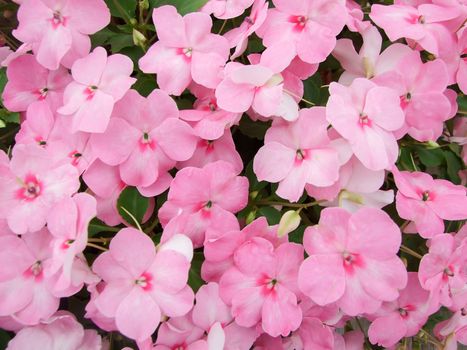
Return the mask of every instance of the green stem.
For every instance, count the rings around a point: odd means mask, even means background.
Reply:
[[[421,260],[423,257],[423,256],[411,249],[403,245],[400,246],[400,251],[401,251],[410,255]]]
[[[131,18],[126,12],[119,2],[118,0],[113,0],[113,2],[117,9],[123,17],[126,23],[132,26],[131,19]]]

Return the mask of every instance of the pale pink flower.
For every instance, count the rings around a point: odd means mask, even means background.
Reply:
[[[184,251],[173,250],[170,246],[170,241],[161,246],[156,253],[156,249],[151,239],[143,233],[131,228],[127,228],[120,231],[111,241],[109,251],[102,254],[96,259],[93,265],[93,269],[106,283],[105,288],[94,301],[96,308],[106,317],[115,318],[116,325],[119,331],[126,336],[139,341],[143,341],[150,337],[160,323],[162,314],[172,317],[182,316],[191,309],[193,300],[193,292],[187,285],[188,272],[192,255],[192,247],[187,237],[179,235],[173,238],[188,241],[183,247],[191,248]]]
[[[204,242],[205,231],[217,220],[236,220],[234,214],[244,208],[248,201],[248,181],[246,177],[238,176],[231,164],[223,161],[219,161],[208,164],[202,168],[187,167],[178,172],[171,184],[167,200],[160,209],[158,214],[161,224],[165,227],[171,220],[173,224],[181,220],[189,220],[193,226],[190,236],[195,247],[200,247]]]
[[[381,307],[376,313],[375,317],[370,326],[368,332],[369,339],[374,344],[378,344],[385,347],[391,347],[404,337],[411,337],[417,334],[428,319],[429,313],[428,303],[429,293],[420,286],[416,272],[409,272],[407,286],[401,291],[398,300],[391,302],[384,302]]]
[[[321,213],[319,224],[306,229],[303,244],[309,256],[300,267],[298,282],[301,291],[319,305],[327,305],[335,302],[347,315],[354,316],[363,313],[372,313],[378,309],[383,301],[392,301],[398,298],[400,289],[405,288],[407,281],[407,274],[404,264],[397,256],[401,240],[401,233],[397,226],[385,212],[374,208],[363,208],[352,214],[343,209],[337,208],[326,208]]]
[[[328,125],[324,107],[315,107],[310,109],[302,109],[297,120],[292,123],[288,123],[277,120],[267,132],[265,138],[265,144],[258,152],[254,160],[253,169],[259,181],[265,180],[272,183],[279,182],[279,186],[276,192],[279,196],[294,202],[298,201],[303,193],[306,184],[321,187],[330,186],[338,180],[340,163],[338,151],[333,146],[329,138],[327,130]]]
[[[440,234],[433,237],[430,241],[428,254],[424,255],[420,263],[419,272],[419,278],[421,285],[424,289],[429,290],[434,303],[439,303],[454,310],[464,307],[466,303],[466,292],[467,274],[465,269],[467,261],[467,240],[456,242],[455,236],[448,234]]]
[[[79,189],[79,176],[77,170],[70,164],[56,164],[48,151],[40,146],[32,144],[33,145],[18,145],[13,148],[13,154],[9,167],[1,163],[0,168],[0,218],[6,218],[10,229],[17,234],[23,234],[40,230],[46,224],[46,217],[52,207],[59,201],[74,194]]]
[[[18,13],[19,27],[12,32],[16,38],[23,42],[31,45],[39,63],[49,69],[57,69],[60,63],[69,68],[76,59],[86,56],[91,48],[90,40],[88,35],[93,34],[105,27],[110,21],[110,12],[103,0],[26,0],[21,3]]]
[[[445,342],[445,350],[458,350],[458,342],[463,345],[467,345],[467,311],[465,307],[460,310],[455,312],[453,316],[449,319],[441,322],[436,325],[434,329],[436,336]]]
[[[397,211],[400,217],[407,220],[414,221],[417,230],[420,235],[425,238],[430,238],[437,234],[444,233],[444,224],[443,220],[463,220],[467,218],[467,199],[465,186],[455,185],[446,180],[440,179],[433,179],[428,173],[399,171],[395,166],[392,170],[394,177],[395,183],[398,189],[396,197],[396,205]]]
[[[358,54],[355,50],[352,40],[348,39],[339,39],[332,54],[339,62],[345,70],[339,79],[339,83],[346,85],[350,85],[353,80],[359,77],[364,77],[370,79],[381,74],[394,69],[400,59],[412,51],[407,45],[396,43],[389,46],[381,53],[382,43],[382,38],[377,28],[373,26],[370,26],[361,32],[363,39],[363,44]]]
[[[201,328],[194,325],[191,319],[191,313],[186,316],[173,318],[161,324],[158,330],[157,339],[154,347],[148,347],[148,350],[169,350],[181,348],[185,350],[209,350],[207,342],[204,338],[204,330]],[[221,345],[218,349],[224,349]]]
[[[214,17],[221,19],[228,19],[240,16],[243,12],[253,4],[254,0],[210,0],[202,7],[201,11],[209,14],[213,14]]]
[[[221,79],[219,75],[229,55],[229,46],[227,40],[219,35],[211,33],[212,21],[208,14],[199,12],[186,14],[183,18],[174,7],[168,5],[156,8],[153,12],[153,18],[159,41],[150,47],[148,51],[139,61],[139,66],[144,73],[157,73],[157,81],[160,88],[170,94],[179,95],[187,88],[192,81],[209,88],[215,88]]]
[[[102,349],[102,340],[96,330],[83,329],[82,325],[78,323],[74,315],[65,311],[59,311],[48,319],[35,326],[23,328],[16,335],[8,344],[7,350],[22,350],[33,347],[38,349],[57,350],[98,350]]]
[[[74,81],[67,86],[64,93],[64,105],[58,109],[58,113],[71,116],[73,119],[72,132],[81,131],[99,133],[104,132],[107,128],[112,111],[116,102],[122,98],[136,80],[137,79],[129,77],[133,71],[133,63],[128,57],[120,54],[111,55],[107,57],[107,53],[103,47],[97,47],[90,54],[83,58],[76,60],[72,67],[72,74]]]
[[[54,126],[55,119],[48,103],[44,101],[39,102],[35,102],[30,105],[26,114],[26,120],[22,123],[19,131],[15,137],[16,144],[35,144],[41,146],[47,146],[49,138],[51,137],[52,130]]]
[[[106,164],[119,167],[119,171],[122,181],[129,185],[138,187],[144,195],[153,196],[161,193],[167,189],[172,178],[167,172],[179,161],[187,160],[192,156],[196,146],[197,139],[189,125],[178,118],[178,110],[174,101],[164,92],[160,90],[155,90],[145,99],[134,90],[130,90],[117,105],[106,131],[92,136],[91,141],[94,154]]]
[[[330,95],[326,108],[327,119],[336,131],[349,142],[356,157],[370,170],[380,170],[391,167],[395,162],[398,156],[398,145],[393,132],[399,129],[404,124],[404,114],[400,106],[399,96],[395,90],[385,87],[381,87],[364,78],[358,78],[348,87],[332,82],[329,89]]]
[[[51,71],[43,67],[37,62],[35,57],[29,54],[25,54],[18,57],[9,63],[7,70],[7,77],[8,81],[3,92],[2,96],[5,107],[12,111],[26,111],[31,104],[37,101],[46,101],[49,105],[53,112],[62,105],[64,89],[71,80],[70,76],[65,68],[61,66],[55,70]]]
[[[275,249],[270,241],[256,236],[238,248],[234,255],[234,266],[224,273],[219,283],[221,299],[232,307],[232,315],[238,325],[245,327],[252,327],[259,323],[264,331],[274,337],[281,335],[285,336],[298,328],[302,320],[302,313],[297,300],[298,287],[297,282],[298,268],[303,259],[303,246],[293,243],[284,243]]]
[[[266,18],[267,14],[268,6],[268,2],[264,0],[255,0],[251,9],[250,15],[244,18],[242,23],[239,27],[231,29],[231,30],[224,34],[224,36],[229,42],[231,48],[235,47],[235,50],[229,59],[233,60],[242,55],[245,51],[247,47],[248,43],[248,37],[252,35],[264,22]]]

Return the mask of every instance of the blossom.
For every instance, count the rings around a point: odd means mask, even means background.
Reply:
[[[274,337],[281,335],[285,336],[299,327],[302,319],[302,313],[299,306],[296,293],[298,292],[297,281],[298,268],[303,258],[303,246],[293,243],[284,243],[275,249],[269,240],[257,237],[247,242],[237,249],[234,255],[234,266],[225,272],[221,278],[219,284],[221,298],[228,304],[232,306],[232,313],[237,324],[244,327],[253,327],[260,321],[263,331]]]
[[[335,302],[348,315],[353,316],[363,313],[372,313],[378,309],[383,301],[392,301],[398,298],[400,289],[405,288],[407,281],[407,273],[402,262],[396,255],[401,243],[401,234],[399,229],[386,213],[378,209],[365,207],[352,214],[341,208],[327,208],[322,211],[319,224],[305,229],[304,246],[309,256],[301,265],[298,277],[298,284],[301,291],[319,305],[327,305]],[[327,285],[326,290],[321,287]]]
[[[179,114],[175,102],[164,92],[160,90],[155,90],[145,99],[134,90],[130,90],[117,105],[107,129],[104,133],[94,134],[91,138],[91,142],[95,155],[108,165],[119,166],[119,173],[121,178],[126,184],[138,187],[147,197],[159,194],[167,189],[172,178],[167,172],[175,166],[176,161],[183,161],[189,159],[195,150],[196,138],[192,130],[188,124],[178,118]]]
[[[394,164],[398,155],[398,146],[393,132],[397,130],[403,125],[404,115],[399,103],[399,97],[395,91],[386,87],[381,87],[364,78],[356,78],[348,88],[333,81],[329,87],[330,97],[326,106],[327,119],[336,131],[349,142],[356,157],[362,162],[364,166],[372,170],[380,170],[388,168]]]
[[[254,160],[253,169],[259,181],[279,182],[279,186],[276,192],[281,197],[294,202],[298,201],[302,194],[306,184],[322,187],[331,185],[338,180],[340,162],[338,153],[331,143],[327,131],[328,123],[326,119],[324,106],[308,109],[302,109],[297,120],[292,123],[288,123],[277,121],[267,132],[265,138],[265,144],[258,152]]]
[[[179,95],[185,90],[192,81],[210,88],[215,88],[220,80],[219,74],[229,55],[228,41],[220,35],[210,33],[212,22],[208,14],[204,13],[189,13],[183,17],[178,14],[175,7],[166,5],[156,8],[153,12],[153,19],[159,40],[149,48],[148,52],[140,59],[139,66],[144,73],[157,73],[157,81],[160,88],[170,94]]]
[[[7,70],[7,77],[8,81],[2,94],[4,106],[12,111],[26,111],[31,104],[38,101],[44,101],[48,103],[53,112],[62,104],[64,89],[71,80],[70,76],[65,68],[61,66],[54,70],[49,70],[41,66],[33,55],[28,54],[17,57],[9,63]]]
[[[398,191],[396,197],[396,206],[399,216],[404,219],[414,221],[417,230],[420,235],[425,238],[430,238],[437,234],[444,232],[444,224],[443,220],[462,220],[467,218],[467,202],[466,191],[463,186],[455,185],[446,180],[440,179],[434,179],[428,174],[420,172],[413,172],[399,171],[395,166],[392,170]]]
[[[126,336],[139,341],[144,341],[155,331],[161,320],[162,313],[170,317],[182,316],[191,309],[193,300],[193,291],[186,285],[192,254],[191,244],[183,245],[190,249],[179,251],[169,246],[170,242],[166,242],[166,247],[162,246],[156,251],[154,244],[148,236],[141,232],[131,228],[121,230],[111,241],[109,251],[98,256],[93,265],[93,271],[106,282],[105,288],[94,301],[95,306],[104,316],[114,318],[119,331]],[[175,239],[188,240],[185,236],[179,236]]]
[[[53,70],[57,69],[61,63],[70,68],[76,59],[86,56],[90,50],[91,44],[88,35],[93,34],[106,26],[110,21],[110,12],[103,0],[54,0],[50,1],[40,0],[27,0],[22,2],[18,11],[19,27],[12,32],[16,38],[23,42],[31,45],[39,63],[46,68]]]
[[[201,11],[209,14],[213,14],[216,18],[223,19],[227,19],[237,17],[241,15],[245,10],[253,4],[254,0],[235,0],[231,1],[219,0],[210,0],[202,7]]]
[[[66,115],[72,116],[73,120],[72,128],[74,132],[81,131],[97,133],[101,133],[105,131],[108,125],[110,116],[116,102],[122,98],[136,80],[130,77],[133,70],[133,63],[128,57],[120,54],[111,55],[107,57],[107,52],[101,47],[96,47],[93,52],[83,58],[76,60],[72,67],[72,71],[73,81],[66,88],[64,94],[64,105],[58,109],[58,113]]]
[[[0,164],[0,217],[7,219],[10,229],[17,234],[23,234],[40,230],[46,224],[46,216],[54,205],[62,199],[70,196],[78,190],[79,186],[78,172],[71,164],[54,163],[52,157],[48,151],[37,145],[31,145],[18,145],[14,147],[12,158],[8,166],[4,164]]]

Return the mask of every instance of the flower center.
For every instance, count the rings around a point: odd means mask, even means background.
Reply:
[[[184,48],[183,51],[183,53],[186,57],[191,58],[193,49],[191,48]]]
[[[252,25],[254,24],[254,21],[249,17],[245,17],[244,21],[251,26]]]
[[[364,265],[362,258],[357,254],[344,251],[342,255],[343,257],[343,265],[346,272],[350,274],[353,274],[355,267],[363,267]]]
[[[431,199],[430,194],[430,192],[428,191],[424,191],[422,194],[422,200],[425,201],[429,201]]]
[[[298,149],[296,152],[296,159],[300,161],[304,159],[305,157],[305,153],[302,149]]]
[[[53,17],[49,20],[52,25],[53,29],[57,29],[60,25],[65,26],[66,26],[67,18],[60,13],[60,11],[56,11],[53,13]]]
[[[291,16],[289,20],[290,22],[295,24],[294,29],[296,31],[301,32],[304,28],[305,27],[308,20],[308,17],[306,16]]]
[[[42,189],[42,185],[34,175],[27,175],[22,183],[22,187],[18,190],[17,194],[17,198],[24,200],[31,201],[38,197],[41,193]]]
[[[359,116],[359,122],[360,126],[369,126],[371,125],[371,121],[367,115],[362,112]]]
[[[62,243],[62,244],[61,248],[66,250],[67,249],[76,241],[73,239],[68,239],[66,240]]]
[[[454,273],[451,267],[447,267],[443,270],[443,274],[448,277],[453,277],[454,275]]]
[[[43,271],[42,262],[39,260],[33,264],[24,272],[24,276],[27,277],[31,277],[35,279],[40,279],[42,276],[42,269]]]
[[[49,89],[46,87],[39,89],[34,93],[37,95],[38,95],[38,100],[42,101],[43,100],[45,99],[48,93]]]
[[[90,85],[92,86],[88,86],[84,91],[84,94],[87,95],[87,100],[88,100],[92,99],[95,93],[95,92],[98,88],[98,87],[94,85]]]
[[[209,108],[211,112],[213,112],[217,110],[217,105],[215,101],[210,101],[208,105]]]
[[[152,275],[146,272],[139,277],[139,278],[135,280],[135,284],[139,286],[144,290],[146,291],[151,289],[152,287],[152,279],[153,281]]]

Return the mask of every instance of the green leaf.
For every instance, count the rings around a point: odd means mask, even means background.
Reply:
[[[138,222],[141,223],[144,215],[148,208],[149,203],[149,199],[141,195],[135,187],[128,187],[123,190],[118,199],[117,203],[117,207],[118,211],[121,216],[126,222],[130,224],[134,224],[134,220],[122,209],[122,207],[132,214]]]
[[[117,232],[121,229],[120,228],[107,226],[105,223],[100,220],[96,218],[93,218],[90,222],[88,228],[88,237],[92,237],[99,233],[106,232]]]
[[[193,258],[189,272],[188,280],[188,284],[193,290],[196,293],[201,286],[205,284],[201,277],[201,266],[203,262],[204,258],[203,253],[199,252],[195,252]]]
[[[139,92],[142,96],[147,97],[153,90],[157,88],[156,79],[154,76],[150,75],[143,75],[139,77],[138,78],[138,79],[132,88]]]
[[[457,98],[458,107],[459,111],[467,112],[467,96],[463,95],[459,95]]]
[[[178,12],[182,15],[184,15],[188,13],[197,11],[209,1],[207,0],[150,0],[151,7],[159,7],[165,5],[172,5],[177,8]]]
[[[461,184],[461,180],[458,174],[459,170],[463,169],[462,168],[462,163],[461,159],[452,152],[445,150],[444,153],[447,165],[447,172],[449,179],[453,182],[457,184]]]
[[[0,349],[6,349],[8,344],[10,340],[10,336],[9,335],[5,330],[1,329],[0,330]]]
[[[318,105],[320,104],[322,99],[321,92],[321,88],[322,82],[319,73],[318,73],[304,81],[304,98]]]
[[[239,128],[242,134],[251,138],[255,138],[261,140],[263,140],[266,132],[269,127],[270,127],[271,123],[269,122],[252,121],[248,116],[244,116],[241,120],[239,126]]]
[[[1,120],[6,123],[12,123],[19,124],[20,122],[20,118],[19,113],[15,112],[11,112],[5,109],[0,109],[0,120]]]
[[[444,158],[445,158],[442,150],[440,149],[433,149],[429,150],[424,148],[417,148],[417,152],[421,163],[427,167],[435,167],[440,165],[444,162]]]
[[[269,225],[274,225],[279,224],[281,217],[281,212],[278,210],[270,206],[263,206],[265,207],[261,207],[258,211],[260,215],[266,217],[267,220]]]
[[[0,97],[3,93],[3,91],[6,84],[7,83],[6,68],[1,68],[0,71]]]
[[[135,17],[135,13],[137,2],[136,0],[105,0],[106,3],[110,10],[110,12],[112,16],[121,18],[126,19],[133,18]]]
[[[108,41],[111,46],[111,49],[113,53],[120,52],[123,48],[130,47],[134,46],[133,38],[132,35],[128,34],[118,34],[116,35],[111,37]]]
[[[118,34],[106,27],[92,35],[91,37],[92,47],[102,46],[106,44],[110,38]]]

